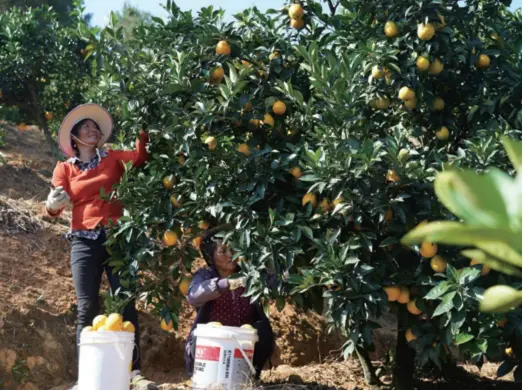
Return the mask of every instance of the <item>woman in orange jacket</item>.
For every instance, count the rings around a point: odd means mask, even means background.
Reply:
[[[95,316],[99,314],[99,290],[103,271],[105,271],[113,292],[121,288],[119,280],[112,272],[112,267],[105,262],[109,257],[105,244],[107,238],[106,228],[110,221],[116,222],[122,215],[122,207],[119,202],[101,199],[99,191],[103,188],[106,194],[110,193],[113,186],[119,182],[124,172],[124,163],[132,162],[134,167],[142,166],[148,158],[146,147],[149,136],[142,130],[134,151],[101,150],[101,148],[111,135],[113,123],[110,114],[101,106],[94,104],[85,104],[77,107],[68,114],[61,124],[58,135],[60,148],[69,159],[64,162],[58,162],[53,174],[51,191],[46,202],[47,213],[51,216],[57,217],[70,202],[72,206],[72,215],[71,228],[67,236],[72,242],[70,262],[78,305],[78,311],[76,341],[79,345],[82,329],[91,324]],[[135,348],[133,353],[132,382],[137,389],[158,389],[153,383],[144,379],[140,374],[140,352],[138,316],[133,301],[124,310],[123,317],[135,326]]]

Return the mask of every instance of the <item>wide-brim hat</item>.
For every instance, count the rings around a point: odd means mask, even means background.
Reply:
[[[85,119],[90,119],[97,123],[101,130],[102,134],[98,147],[103,146],[107,141],[111,135],[113,127],[113,121],[111,116],[108,111],[98,104],[89,103],[87,104],[79,105],[69,112],[62,122],[58,132],[58,140],[61,150],[69,157],[75,156],[75,152],[71,144],[71,131],[76,124]]]

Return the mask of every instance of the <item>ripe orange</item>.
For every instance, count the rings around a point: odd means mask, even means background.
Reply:
[[[509,347],[505,349],[505,354],[508,356],[512,356],[513,352],[513,349],[510,347]]]
[[[445,106],[445,102],[442,98],[438,97],[436,97],[433,101],[433,110],[436,111],[441,111],[443,110]]]
[[[447,266],[447,262],[443,259],[443,257],[437,255],[432,258],[430,263],[431,267],[434,271],[435,272],[440,273],[444,272]]]
[[[201,245],[202,238],[203,237],[199,236],[195,238],[194,238],[192,242],[192,244],[195,249],[199,249]]]
[[[184,277],[180,283],[178,287],[180,292],[185,296],[188,294],[190,285],[192,279],[190,278]]]
[[[272,108],[273,112],[277,115],[283,115],[286,111],[286,106],[284,102],[280,101],[276,101],[273,105]]]
[[[305,24],[303,19],[291,19],[291,20],[290,24],[292,28],[299,30],[300,30],[304,27],[304,23]]]
[[[302,201],[302,205],[305,206],[309,203],[311,204],[313,208],[316,208],[317,204],[317,197],[315,194],[311,193],[307,193],[303,196]]]
[[[275,59],[280,57],[280,53],[278,51],[274,51],[270,54],[269,59],[271,61]]]
[[[477,60],[476,62],[476,66],[480,69],[485,69],[489,68],[491,61],[489,56],[485,54],[481,54]]]
[[[319,205],[319,209],[324,213],[328,212],[329,211],[331,207],[330,200],[327,198],[323,198]]]
[[[203,230],[207,230],[210,226],[210,223],[206,221],[200,221],[199,224],[199,228]]]
[[[440,74],[443,70],[444,69],[444,65],[439,59],[435,59],[430,65],[428,69],[428,73],[431,75],[436,75]]]
[[[170,198],[171,203],[174,207],[179,208],[181,207],[181,199],[178,199],[176,195],[172,194]]]
[[[481,276],[485,276],[486,275],[490,272],[491,268],[486,265],[485,265],[478,261],[473,259],[472,261],[471,259],[470,266],[478,265],[476,264],[482,265]]]
[[[45,118],[47,121],[51,121],[53,118],[54,117],[52,113],[47,111],[45,113]]]
[[[397,286],[388,286],[383,288],[387,294],[388,300],[390,302],[397,301],[400,296],[401,290],[401,288]]]
[[[263,122],[267,125],[271,127],[274,127],[274,119],[271,114],[267,114],[269,113],[265,114]]]
[[[410,313],[414,315],[418,315],[422,313],[422,311],[416,306],[415,299],[411,300],[410,300],[407,305],[407,309]]]
[[[163,178],[163,186],[167,189],[173,189],[175,182],[175,177],[172,175],[170,175]]]
[[[385,109],[389,108],[390,104],[390,99],[386,97],[385,98],[381,98],[376,100],[375,103],[377,109]]]
[[[303,7],[299,4],[292,4],[289,8],[289,9],[288,13],[290,18],[293,19],[299,20],[303,18],[304,15],[304,11]]]
[[[384,27],[384,31],[385,35],[389,38],[393,38],[397,36],[399,31],[398,30],[396,23],[392,21],[387,21]]]
[[[251,154],[248,144],[244,143],[243,143],[239,145],[237,149],[238,152],[241,153],[246,156],[250,156]]]
[[[401,286],[400,289],[400,294],[397,300],[398,302],[402,304],[406,304],[409,302],[410,298],[410,292],[408,288],[404,286]]]
[[[384,77],[385,75],[383,71],[380,66],[376,65],[372,68],[372,77],[375,79],[380,79]]]
[[[394,183],[399,181],[400,179],[399,175],[397,173],[394,169],[389,169],[386,175],[386,181],[392,182]]]
[[[218,84],[223,80],[224,76],[224,69],[220,66],[215,68],[214,69],[211,73],[210,83],[213,84]]]
[[[399,90],[398,96],[400,100],[406,101],[414,99],[416,96],[414,91],[408,87],[406,85]]]
[[[105,315],[97,315],[93,320],[92,325],[95,331],[96,330],[97,330],[104,325],[107,319],[107,316]]]
[[[131,321],[125,321],[123,324],[123,331],[130,332],[134,333],[135,332],[135,328]]]
[[[416,65],[419,71],[425,71],[429,68],[430,64],[430,61],[426,58],[427,57],[419,56],[416,61]]]
[[[447,127],[446,126],[442,126],[439,131],[436,132],[436,138],[441,141],[445,141],[448,140],[449,136],[449,131]]]
[[[105,323],[105,326],[108,330],[113,331],[122,331],[123,327],[123,318],[121,314],[117,313],[111,313],[108,317]]]
[[[410,343],[411,341],[416,340],[417,337],[414,334],[410,328],[405,332],[405,337],[407,341],[408,342]]]
[[[297,166],[292,168],[289,171],[290,174],[297,179],[299,179],[302,175],[302,171],[300,167]]]
[[[177,241],[178,241],[178,237],[176,233],[172,231],[166,231],[163,236],[163,241],[165,245],[169,247],[172,246],[176,245]]]
[[[437,252],[438,248],[437,244],[436,244],[429,242],[422,242],[422,244],[420,248],[420,253],[423,257],[427,258],[431,258],[435,256]]]
[[[162,319],[160,325],[162,330],[167,331],[171,331],[173,328],[173,323],[171,319],[168,321],[170,322],[166,322],[165,319]]]
[[[217,141],[215,137],[214,136],[210,136],[206,138],[205,143],[206,144],[207,144],[210,151],[214,151],[216,149],[217,145]]]
[[[420,39],[426,41],[432,39],[435,33],[435,26],[430,23],[425,24],[421,22],[418,26],[417,30],[417,34]]]
[[[216,54],[219,55],[226,55],[226,56],[231,54],[231,49],[227,41],[223,40],[221,41],[219,41],[216,47]]]

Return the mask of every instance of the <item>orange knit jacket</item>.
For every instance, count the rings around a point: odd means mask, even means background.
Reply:
[[[61,186],[69,196],[72,204],[72,213],[71,230],[83,230],[94,229],[99,225],[106,226],[111,219],[115,223],[122,215],[122,205],[117,201],[108,201],[100,199],[100,191],[102,187],[107,195],[111,192],[113,186],[119,182],[124,172],[124,163],[132,161],[135,168],[144,164],[148,157],[146,150],[148,139],[148,133],[142,132],[136,142],[136,149],[132,151],[119,151],[111,150],[107,151],[108,155],[102,159],[97,167],[83,172],[75,165],[70,162],[58,162],[53,173],[52,182],[54,186]],[[48,210],[49,215],[56,217],[60,215],[61,211],[56,214],[51,214]]]

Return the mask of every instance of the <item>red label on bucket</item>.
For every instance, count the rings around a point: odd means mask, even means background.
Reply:
[[[234,354],[234,358],[237,359],[244,359],[244,357],[239,349],[235,349]],[[248,358],[252,360],[254,351],[252,350],[248,350],[244,349],[244,351]]]
[[[197,345],[196,348],[195,353],[195,357],[197,360],[214,361],[219,361],[220,353],[220,347],[205,346]]]

